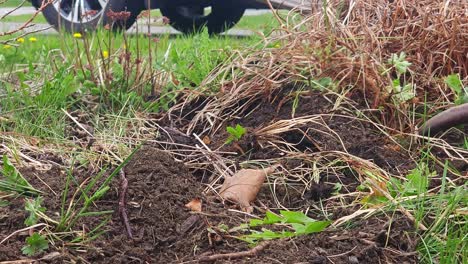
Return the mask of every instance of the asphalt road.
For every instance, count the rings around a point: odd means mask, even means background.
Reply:
[[[28,33],[37,31],[37,34],[57,34],[57,31],[52,28],[47,24],[31,24],[30,26],[22,31],[22,33]],[[176,35],[180,33],[174,29],[168,26],[150,26],[150,35],[163,35],[167,34]],[[246,37],[251,35],[255,33],[249,30],[236,29],[232,29],[223,34],[229,35],[227,36]],[[0,22],[0,32],[5,32],[16,29],[24,24],[21,23],[11,22]],[[32,7],[22,7],[8,15],[12,16],[21,15],[33,14],[37,11]],[[143,33],[141,32],[148,33],[148,28],[144,22],[139,24],[138,32],[135,26],[129,29],[128,32],[130,34],[134,34],[137,32]],[[244,15],[251,16],[259,15],[271,12],[272,11],[263,9],[261,10],[246,10]],[[0,8],[0,17],[12,10],[12,8]]]
[[[22,30],[22,33],[29,33],[37,31],[38,32],[34,34],[58,34],[58,32],[48,24],[30,24],[26,29]],[[150,26],[150,35],[165,35],[167,34],[174,35],[181,34],[171,27],[165,26]],[[240,29],[232,29],[222,34],[235,37],[247,37],[255,34],[253,31]],[[0,32],[5,32],[10,30],[14,30],[23,25],[22,23],[0,23]],[[148,31],[148,27],[145,25],[140,25],[138,29],[134,26],[127,31],[130,34],[136,34],[137,32],[146,34]]]
[[[29,6],[27,7],[22,7],[17,10],[16,10],[10,15],[22,15],[31,14],[35,13],[36,9],[30,6]],[[271,11],[266,9],[247,9],[244,14],[244,15],[249,16],[261,15],[262,14],[271,13]],[[11,8],[0,7],[0,17],[6,13],[14,9],[10,7]]]

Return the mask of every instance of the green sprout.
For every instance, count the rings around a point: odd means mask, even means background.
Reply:
[[[446,77],[445,77],[444,81],[447,85],[452,91],[455,95],[455,104],[458,105],[466,103],[468,103],[468,88],[464,87],[459,75],[460,74],[453,74]]]
[[[30,213],[29,214],[28,218],[24,221],[25,225],[30,226],[37,224],[40,216],[42,214],[46,211],[46,208],[41,205],[43,201],[43,197],[37,197],[36,199],[32,200],[30,199],[26,200],[25,206],[25,210]]]
[[[49,248],[48,243],[48,242],[44,236],[42,236],[37,233],[33,233],[30,237],[26,238],[26,244],[22,249],[22,253],[26,255],[31,256],[41,253],[45,250]]]
[[[229,134],[229,136],[225,143],[226,144],[230,144],[234,141],[238,141],[246,134],[247,130],[242,126],[238,124],[234,127],[228,126],[226,129]]]

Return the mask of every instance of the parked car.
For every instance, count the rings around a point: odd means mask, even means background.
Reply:
[[[246,8],[268,8],[264,0],[55,0],[43,9],[43,14],[48,22],[58,30],[63,29],[70,32],[80,32],[84,30],[93,30],[99,25],[112,24],[115,29],[122,28],[127,29],[132,26],[135,21],[142,10],[149,9],[160,9],[162,15],[168,18],[171,26],[184,33],[190,33],[198,31],[206,25],[210,34],[214,34],[223,32],[234,26],[241,19]],[[107,12],[111,10],[114,12],[129,11],[130,15],[124,24],[122,21],[113,23]],[[50,0],[29,0],[37,8]]]

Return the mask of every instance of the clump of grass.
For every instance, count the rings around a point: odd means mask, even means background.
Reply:
[[[6,155],[3,155],[3,164],[2,169],[0,172],[2,178],[0,178],[0,191],[9,192],[13,192],[19,195],[37,195],[41,193],[33,187],[12,164]]]

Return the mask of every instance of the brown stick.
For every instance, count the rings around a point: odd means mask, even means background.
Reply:
[[[429,134],[433,136],[439,132],[444,131],[454,126],[464,124],[468,124],[468,103],[466,103],[461,105],[450,108],[436,115],[428,120],[420,130],[420,135],[429,135]]]
[[[233,259],[238,258],[255,256],[256,255],[267,247],[271,242],[272,241],[264,241],[253,248],[249,250],[240,252],[230,253],[220,254],[216,254],[209,256],[203,256],[198,259],[198,261],[203,262],[208,262],[225,259]]]
[[[122,168],[120,171],[121,184],[120,188],[119,207],[119,214],[127,232],[127,236],[132,239],[133,239],[133,237],[128,219],[126,205],[126,195],[128,187],[128,180],[127,180],[124,172]]]

